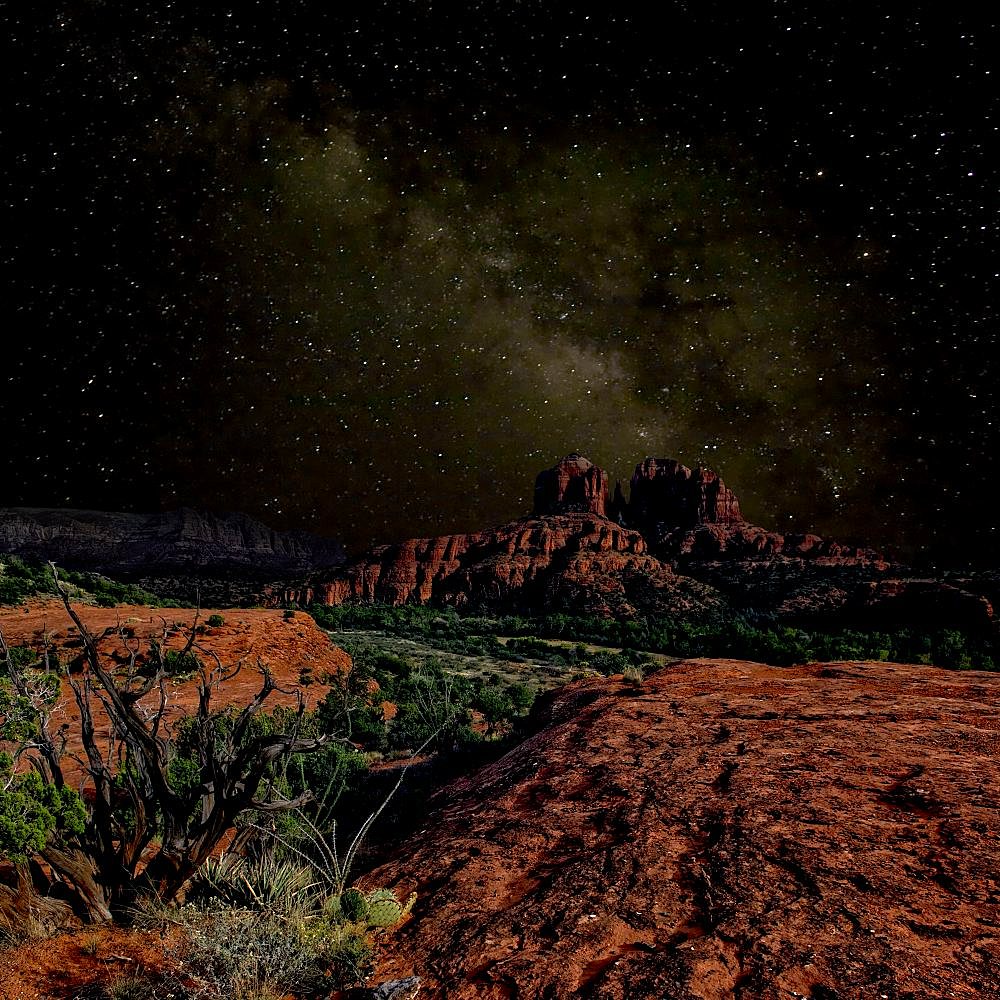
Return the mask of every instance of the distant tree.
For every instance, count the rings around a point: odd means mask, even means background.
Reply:
[[[503,723],[509,721],[515,713],[515,708],[509,696],[502,688],[491,685],[484,685],[479,689],[473,702],[473,707],[481,713],[487,724],[487,737],[492,736]]]

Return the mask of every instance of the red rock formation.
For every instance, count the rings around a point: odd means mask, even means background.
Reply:
[[[576,512],[589,513],[606,516],[608,505],[608,475],[604,470],[595,466],[585,457],[575,452],[566,456],[554,467],[539,473],[536,479],[533,513],[537,515],[558,514]]]
[[[657,536],[664,531],[678,528],[689,529],[702,524],[735,525],[743,522],[738,500],[714,471],[702,467],[692,470],[672,459],[647,458],[635,468],[632,478],[627,523],[649,536]]]
[[[271,592],[268,601],[341,603],[351,601],[434,603],[532,613],[565,610],[613,616],[703,613],[728,608],[769,612],[787,619],[867,623],[910,621],[931,627],[991,624],[993,604],[975,585],[951,586],[928,584],[906,587],[904,597],[880,585],[887,574],[902,577],[901,569],[874,550],[845,545],[810,534],[779,534],[744,521],[737,498],[714,472],[705,468],[689,469],[674,460],[648,458],[635,468],[628,502],[618,487],[609,502],[606,473],[576,453],[537,476],[535,516],[479,533],[416,539],[372,550],[343,569],[311,585]],[[988,592],[1000,596],[1000,583],[986,581]]]
[[[786,556],[819,562],[864,565],[883,570],[890,565],[881,554],[872,549],[846,545],[811,534],[779,534],[746,522],[734,524],[701,524],[690,530],[678,530],[664,534],[661,538],[658,550],[662,556],[673,559],[692,560],[731,560],[778,556]]]
[[[551,697],[538,733],[498,761],[440,793],[434,812],[388,863],[367,876],[366,883],[419,894],[412,919],[386,940],[380,979],[419,974],[428,996],[460,1000],[499,1000],[511,997],[691,1000],[815,998],[1000,998],[997,940],[1000,923],[1000,776],[996,712],[1000,675],[891,664],[850,663],[774,668],[746,662],[694,660],[664,669],[637,686],[606,679],[569,685]]]
[[[307,603],[313,600],[334,605],[353,600],[392,604],[419,603],[517,608],[527,610],[576,610],[581,612],[627,616],[664,609],[683,611],[698,605],[713,607],[720,603],[711,588],[678,578],[669,565],[649,555],[643,536],[595,514],[567,514],[528,518],[479,533],[410,540],[397,545],[375,548],[333,578],[305,589],[288,590],[281,596],[284,601]]]

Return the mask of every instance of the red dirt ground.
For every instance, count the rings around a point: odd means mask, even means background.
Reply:
[[[159,932],[131,930],[109,926],[98,928],[89,928],[0,952],[0,1000],[51,1000],[74,997],[85,988],[108,983],[120,976],[153,974],[164,969],[166,940]]]

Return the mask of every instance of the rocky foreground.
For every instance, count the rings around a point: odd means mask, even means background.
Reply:
[[[420,975],[425,995],[460,1000],[495,998],[783,998],[905,1000],[1000,998],[1000,676],[893,664],[841,663],[780,669],[747,662],[694,660],[664,669],[641,684],[600,680],[576,683],[552,695],[539,732],[504,758],[443,793],[431,820],[370,882],[420,893],[416,914],[391,940],[382,978]]]

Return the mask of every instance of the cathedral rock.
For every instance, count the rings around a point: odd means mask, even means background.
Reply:
[[[575,451],[536,477],[533,512],[509,523],[472,533],[412,539],[372,549],[335,571],[315,574],[306,585],[271,589],[270,602],[341,604],[347,602],[415,603],[527,614],[561,612],[629,618],[639,615],[698,615],[746,611],[788,621],[882,622],[918,620],[992,626],[991,595],[973,585],[916,579],[908,568],[889,562],[878,552],[808,534],[783,534],[745,521],[737,497],[714,471],[706,468],[689,468],[670,458],[646,458],[635,467],[627,498],[619,485],[609,497],[609,474]]]

